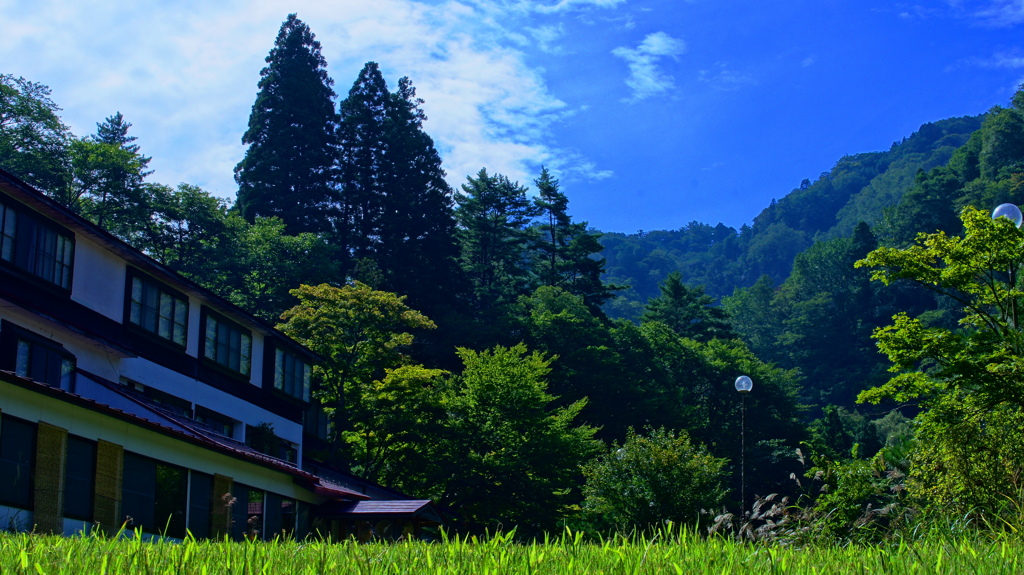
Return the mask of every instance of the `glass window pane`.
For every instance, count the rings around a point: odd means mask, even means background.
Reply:
[[[66,454],[65,475],[64,514],[69,517],[86,521],[92,521],[92,512],[94,492],[96,453],[96,443],[76,436],[69,435]]]
[[[31,509],[32,472],[34,461],[36,428],[34,424],[7,416],[0,416],[0,502],[23,509]]]

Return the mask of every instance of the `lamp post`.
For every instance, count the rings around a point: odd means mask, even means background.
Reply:
[[[735,381],[735,390],[741,394],[741,512],[744,517],[746,515],[745,506],[746,502],[745,489],[745,399],[747,394],[752,390],[753,384],[751,378],[745,375],[740,375]]]

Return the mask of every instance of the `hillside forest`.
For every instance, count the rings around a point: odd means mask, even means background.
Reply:
[[[1020,510],[1024,456],[1024,341],[1017,319],[1024,234],[1010,219],[989,217],[997,204],[1024,202],[1024,90],[982,115],[929,122],[885,151],[851,155],[781,196],[741,229],[692,221],[677,230],[604,233],[574,219],[557,177],[544,168],[526,184],[482,168],[452,190],[425,124],[427,106],[408,77],[389,87],[376,63],[368,61],[347,92],[337,93],[312,30],[293,14],[283,24],[263,67],[235,175],[238,195],[231,202],[185,182],[172,186],[151,181],[148,158],[120,111],[102,120],[91,135],[72,135],[46,85],[0,73],[0,166],[169,268],[269,322],[326,359],[317,369],[306,456],[420,498],[432,498],[466,530],[516,527],[525,536],[571,527],[604,533],[649,528],[668,521],[769,533],[797,520],[812,532],[840,540],[885,535],[935,517],[967,517],[981,525]],[[737,394],[733,381],[744,374],[755,382],[750,394]]]

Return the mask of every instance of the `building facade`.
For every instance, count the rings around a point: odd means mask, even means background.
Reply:
[[[123,526],[171,536],[270,538],[280,535],[303,537],[316,527],[326,508],[337,521],[338,509],[360,510],[355,504],[371,497],[303,470],[303,420],[310,406],[312,368],[319,358],[267,324],[198,285],[183,278],[0,169],[0,528],[67,533],[98,528],[114,533]]]

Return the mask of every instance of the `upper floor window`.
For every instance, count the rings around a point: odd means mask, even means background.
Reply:
[[[4,202],[0,202],[0,258],[33,275],[65,289],[70,289],[73,263],[74,239],[72,234],[58,229],[24,210],[19,210]]]
[[[234,323],[209,313],[206,317],[204,355],[207,358],[231,370],[247,376],[251,373],[252,333]]]
[[[68,391],[73,391],[73,380],[75,365],[74,357],[57,344],[30,337],[19,337],[17,341],[16,364],[15,374]]]
[[[171,291],[152,280],[133,274],[130,278],[130,297],[128,315],[131,323],[180,346],[185,346],[187,334],[188,310],[187,298]]]
[[[309,402],[312,371],[311,365],[294,354],[277,347],[275,351],[274,388],[287,394]]]
[[[75,357],[60,344],[4,320],[0,334],[0,368],[11,370],[18,375],[68,391],[74,391]]]

